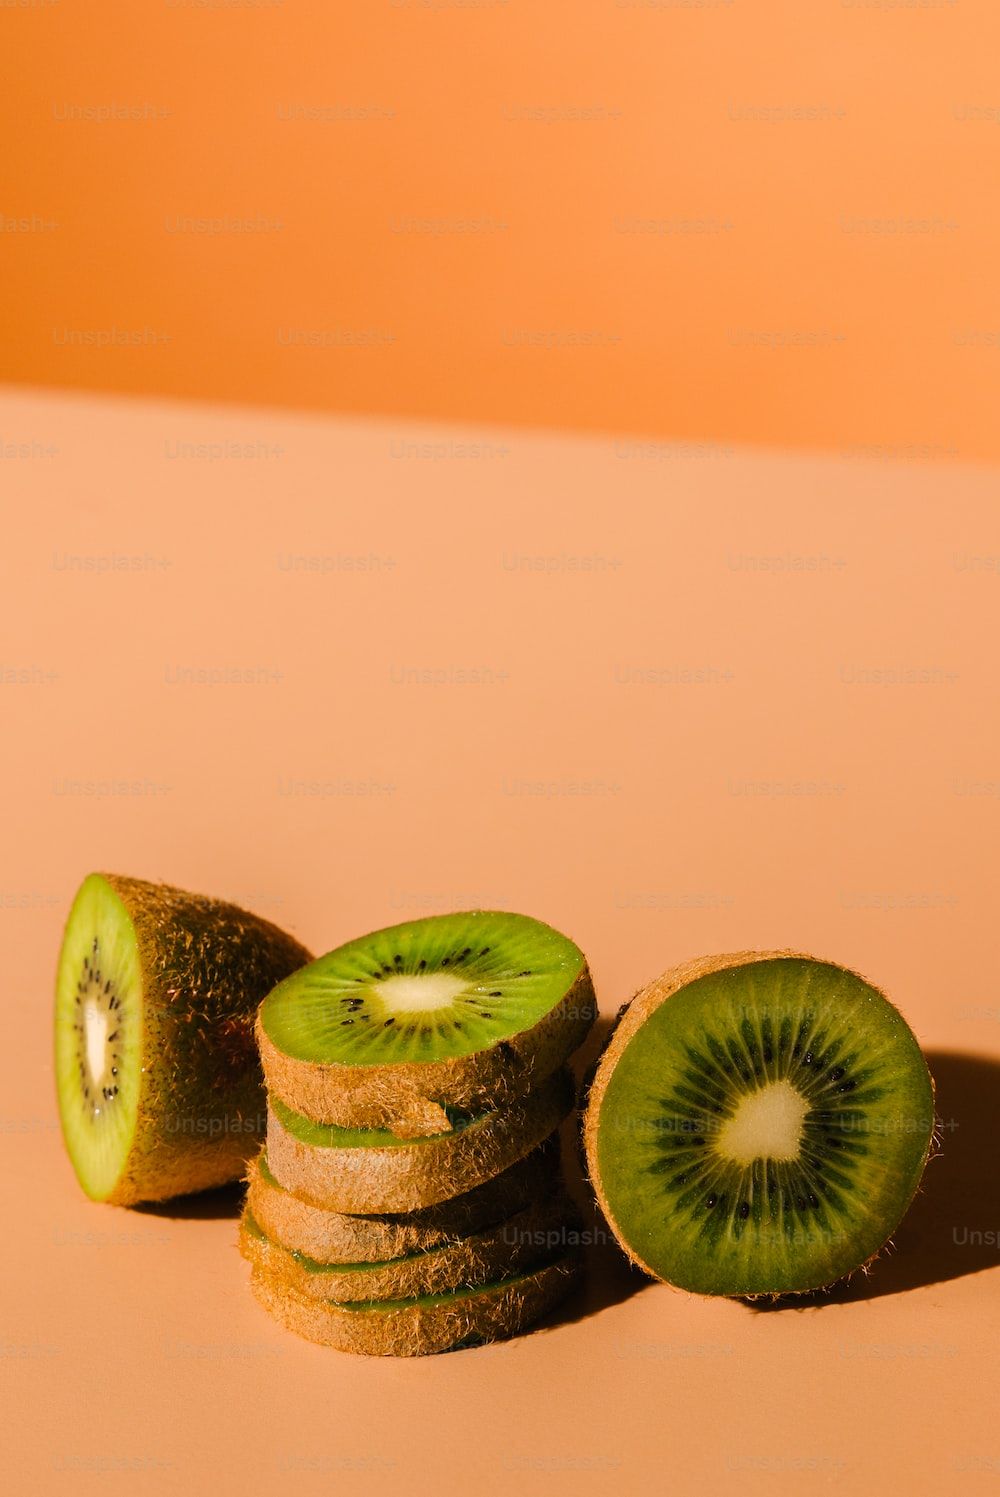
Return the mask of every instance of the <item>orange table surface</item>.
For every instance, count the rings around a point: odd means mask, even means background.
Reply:
[[[0,1368],[5,1430],[0,1463],[8,1492],[437,1492],[461,1485],[479,1493],[986,1492],[1000,1479],[997,1391],[999,1011],[995,872],[1000,811],[998,664],[1000,533],[997,471],[647,443],[9,392],[0,397],[2,778],[4,999]],[[93,867],[161,879],[244,902],[321,950],[382,924],[456,907],[524,909],[568,931],[588,952],[605,1015],[672,962],[711,951],[792,946],[857,967],[894,996],[925,1046],[937,1079],[944,1145],[894,1246],[867,1277],[818,1304],[776,1310],[695,1298],[630,1275],[607,1244],[594,1245],[587,1292],[539,1332],[500,1346],[414,1362],[349,1358],[293,1339],[255,1306],[235,1244],[236,1191],[132,1213],[89,1203],[79,1192],[58,1137],[50,1063],[51,989],[61,925],[77,882]]]

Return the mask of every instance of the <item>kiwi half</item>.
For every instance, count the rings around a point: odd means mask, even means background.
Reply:
[[[92,874],[81,884],[68,917],[57,969],[54,1035],[56,1085],[63,1138],[81,1186],[91,1198],[123,1205],[163,1199],[223,1183],[243,1175],[246,1158],[259,1146],[264,1100],[252,1026],[259,1001],[277,981],[310,960],[310,952],[277,927],[232,905],[162,885],[110,874]]]
[[[484,1285],[509,1276],[536,1262],[542,1253],[557,1243],[565,1247],[571,1224],[579,1227],[570,1201],[558,1193],[527,1205],[521,1211],[483,1231],[433,1248],[379,1262],[323,1263],[292,1251],[266,1235],[247,1208],[243,1212],[240,1231],[240,1249],[250,1263],[303,1296],[330,1302],[404,1298]]]
[[[464,1194],[446,1202],[404,1215],[348,1215],[313,1205],[281,1187],[269,1169],[265,1151],[249,1165],[247,1204],[250,1213],[266,1235],[289,1249],[322,1263],[348,1263],[382,1261],[432,1249],[481,1231],[524,1209],[531,1201],[554,1194],[560,1159],[558,1135],[554,1135],[505,1171]]]
[[[437,1133],[448,1127],[448,1108],[474,1109],[514,1102],[559,1068],[586,1035],[597,1013],[593,989],[583,952],[565,936],[533,918],[505,912],[473,912],[431,917],[394,926],[353,941],[318,959],[269,993],[260,1010],[257,1034],[268,1089],[305,1117],[345,1127],[387,1129],[407,1138]]]
[[[574,1089],[571,1075],[566,1070],[555,1073],[528,1097],[509,1106],[476,1113],[449,1112],[447,1129],[435,1135],[405,1140],[386,1130],[353,1130],[334,1125],[312,1123],[272,1096],[268,1107],[267,1158],[272,1176],[286,1189],[315,1204],[345,1213],[390,1213],[414,1211],[468,1192],[528,1154],[560,1124],[574,1106]]]
[[[590,1175],[603,1212],[628,1256],[652,1275],[681,1288],[709,1295],[752,1296],[803,1292],[825,1287],[868,1263],[896,1229],[919,1184],[934,1132],[933,1084],[918,1043],[898,1011],[873,985],[843,967],[790,952],[764,952],[714,957],[682,965],[650,984],[627,1007],[597,1068],[586,1111],[584,1137]]]
[[[343,1304],[324,1302],[297,1293],[267,1272],[255,1269],[250,1282],[259,1303],[288,1329],[312,1341],[354,1353],[377,1356],[416,1356],[462,1349],[511,1337],[521,1332],[559,1304],[581,1282],[582,1266],[580,1254],[576,1250],[481,1287],[393,1300],[360,1301]]]

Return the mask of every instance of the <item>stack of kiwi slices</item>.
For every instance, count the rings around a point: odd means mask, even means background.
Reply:
[[[314,1341],[369,1355],[415,1355],[451,1350],[514,1335],[542,1316],[574,1287],[580,1274],[573,1214],[562,1184],[557,1128],[574,1106],[574,1086],[565,1064],[593,1025],[597,1004],[584,955],[569,939],[537,920],[513,913],[469,912],[410,921],[352,941],[286,977],[262,1002],[256,1024],[268,1095],[267,1146],[251,1166],[240,1240],[257,1297],[285,1326]]]

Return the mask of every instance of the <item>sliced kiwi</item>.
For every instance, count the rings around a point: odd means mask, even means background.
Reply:
[[[932,1081],[917,1041],[895,1007],[865,979],[842,967],[796,954],[769,952],[713,957],[675,969],[645,988],[626,1009],[598,1066],[589,1097],[583,1132],[590,1174],[605,1216],[629,1257],[651,1274],[683,1289],[711,1295],[749,1296],[803,1292],[825,1287],[868,1263],[893,1233],[918,1187],[934,1127]]]
[[[586,1036],[597,1010],[584,954],[567,938],[534,918],[504,912],[473,912],[425,918],[381,930],[338,948],[279,985],[263,1002],[258,1021],[258,1041],[269,1090],[305,1117],[342,1126],[387,1129],[407,1138],[435,1133],[446,1127],[448,1109],[503,1105],[521,1097],[559,1067]]]
[[[403,1140],[388,1130],[363,1130],[310,1122],[272,1095],[268,1106],[267,1155],[270,1170],[278,1183],[306,1200],[339,1212],[363,1214],[409,1212],[464,1194],[525,1156],[555,1129],[572,1108],[574,1100],[573,1078],[564,1070],[547,1079],[532,1095],[508,1106],[475,1113],[448,1112],[448,1128],[435,1135]]]
[[[533,1268],[479,1287],[391,1300],[373,1300],[336,1304],[301,1295],[261,1268],[251,1274],[251,1286],[261,1305],[288,1329],[312,1341],[354,1353],[377,1356],[414,1356],[460,1350],[513,1336],[525,1330],[560,1303],[582,1280],[582,1261],[578,1250],[553,1258],[543,1259]]]
[[[241,1220],[240,1245],[244,1256],[256,1267],[306,1297],[335,1302],[403,1298],[485,1285],[524,1269],[560,1244],[565,1249],[571,1233],[579,1241],[579,1225],[572,1205],[564,1194],[557,1191],[526,1206],[522,1210],[483,1231],[436,1247],[379,1262],[325,1263],[288,1249],[265,1234],[247,1207]]]
[[[310,959],[310,952],[275,926],[232,905],[165,886],[114,875],[92,874],[82,883],[70,911],[58,963],[55,1010],[55,1072],[62,1131],[69,1156],[84,1191],[94,1199],[122,1205],[163,1199],[237,1179],[260,1141],[264,1101],[253,1029],[258,1002],[277,981]]]
[[[403,1215],[350,1215],[318,1207],[286,1190],[273,1177],[264,1152],[249,1165],[248,1210],[267,1236],[296,1252],[322,1263],[348,1263],[381,1261],[442,1246],[490,1227],[519,1211],[535,1199],[548,1197],[555,1192],[560,1156],[558,1135],[553,1135],[524,1158],[467,1193],[448,1201]]]

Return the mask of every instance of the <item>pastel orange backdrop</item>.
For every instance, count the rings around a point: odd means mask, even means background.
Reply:
[[[337,0],[28,0],[2,7],[5,68],[0,253],[6,321],[0,372],[6,381],[437,417],[462,418],[948,457],[1000,456],[996,409],[1000,388],[1000,97],[996,85],[1000,11],[993,0],[543,0]]]

